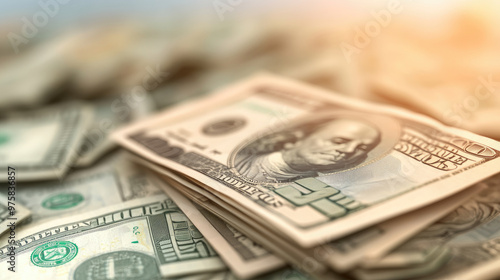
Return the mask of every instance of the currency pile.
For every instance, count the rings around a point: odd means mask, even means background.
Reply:
[[[5,116],[0,129],[3,141],[0,152],[3,169],[16,168],[16,178],[5,176],[6,189],[15,178],[15,216],[17,220],[13,239],[8,232],[8,198],[2,196],[2,230],[0,256],[5,270],[13,266],[7,262],[15,251],[15,273],[1,275],[6,279],[29,279],[34,276],[59,279],[126,279],[133,277],[144,279],[405,279],[477,279],[478,275],[491,278],[498,275],[498,238],[500,183],[498,173],[499,142],[465,131],[448,127],[426,117],[398,108],[367,103],[268,74],[259,74],[207,96],[166,110],[123,127],[125,123],[145,115],[152,109],[147,96],[124,119],[111,110],[113,101],[63,103],[52,107]],[[113,152],[113,139],[129,152]]]
[[[316,40],[323,36],[304,36],[292,43],[283,37],[276,39],[284,27],[277,25],[265,33],[251,24],[225,44],[223,53],[197,32],[190,32],[185,43],[169,47],[170,55],[164,55],[165,41],[152,30],[147,42],[136,40],[142,32],[131,27],[120,30],[77,33],[51,45],[40,45],[9,64],[0,75],[0,168],[0,279],[305,279],[494,279],[500,276],[500,174],[500,142],[464,130],[449,127],[428,117],[394,106],[382,105],[347,97],[364,92],[353,69],[336,53],[313,51],[303,42]],[[377,83],[376,88],[387,93],[396,95],[397,86]],[[79,49],[81,43],[97,36],[106,42]],[[264,67],[289,78],[264,73],[248,75]],[[212,40],[219,41],[227,29],[213,31]],[[306,56],[298,58],[297,53],[318,53],[317,60]],[[246,55],[260,56],[260,60],[245,60]],[[110,59],[109,48],[118,53],[115,59]],[[28,60],[32,66],[28,72],[22,67]],[[338,92],[315,88],[310,82]],[[150,52],[169,59],[158,61]],[[290,46],[284,53],[279,43]],[[189,48],[203,42],[199,49]]]
[[[225,88],[211,96],[170,109],[120,130],[113,135],[114,140],[130,152],[130,158],[153,171],[165,182],[161,187],[177,204],[214,246],[235,274],[243,278],[273,270],[287,263],[313,277],[319,279],[481,279],[477,276],[495,277],[500,260],[497,256],[498,231],[494,225],[498,223],[498,176],[489,178],[497,173],[500,143],[465,131],[445,126],[429,118],[398,108],[373,104],[348,98],[268,74],[262,74]],[[227,237],[228,227],[231,232],[243,235],[268,250],[268,254],[253,257],[245,263],[246,255],[225,247],[239,248]],[[270,254],[275,257],[262,265],[253,264]]]

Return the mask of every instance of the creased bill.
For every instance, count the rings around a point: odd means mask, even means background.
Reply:
[[[394,107],[378,105],[337,95],[295,82],[269,75],[260,75],[227,88],[217,94],[169,110],[119,131],[113,137],[124,147],[152,162],[171,169],[195,181],[218,197],[225,197],[238,202],[240,208],[265,223],[271,224],[284,236],[303,247],[312,247],[441,200],[464,189],[499,170],[500,143],[459,129],[447,127],[429,118]]]

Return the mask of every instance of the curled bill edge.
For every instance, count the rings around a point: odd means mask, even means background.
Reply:
[[[203,215],[188,198],[181,194],[173,188],[166,186],[164,181],[162,188],[167,194],[188,217],[202,233],[204,237],[208,239],[209,243],[213,239],[212,243],[214,248],[230,268],[235,275],[242,279],[252,278],[275,270],[285,266],[286,264],[283,260],[271,254],[271,252],[266,256],[258,258],[254,261],[246,261],[242,259],[236,251],[221,235],[217,230]],[[217,243],[223,246],[215,246]]]

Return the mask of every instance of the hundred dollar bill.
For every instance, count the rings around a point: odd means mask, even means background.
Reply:
[[[299,248],[290,244],[288,240],[281,235],[273,234],[273,227],[268,225],[263,224],[259,221],[246,216],[243,212],[210,193],[201,189],[195,190],[196,186],[182,178],[158,166],[148,165],[161,176],[161,178],[169,184],[162,185],[162,189],[168,191],[174,187],[179,192],[220,219],[224,221],[253,240],[257,241],[286,261],[298,267],[319,279],[345,279],[329,269],[324,263],[314,258],[315,248]],[[164,174],[170,174],[170,177]]]
[[[224,196],[238,202],[242,210],[267,224],[271,224],[282,234],[301,246],[310,247],[345,235],[440,200],[462,190],[499,170],[500,144],[496,141],[458,129],[445,126],[427,117],[394,107],[374,104],[338,95],[292,81],[268,75],[261,75],[227,88],[212,96],[168,110],[156,116],[134,124],[115,133],[113,138],[126,148],[152,162],[179,172],[218,196]]]
[[[366,261],[370,261],[377,260],[409,238],[431,224],[444,216],[459,206],[474,194],[485,188],[485,183],[480,183],[461,192],[436,203],[391,219],[349,235],[337,240],[308,249],[302,251],[303,256],[315,261],[325,263],[337,272],[345,272],[352,269],[357,265]],[[166,169],[131,154],[130,158],[136,162],[149,168],[160,174],[165,175],[164,179],[171,183],[168,185],[163,185],[162,189],[168,193],[175,200],[175,193],[170,193],[171,186],[180,186],[179,185],[201,195],[202,198],[207,198],[215,201],[219,199],[207,192],[201,189],[191,182]],[[221,197],[219,204],[229,204],[225,208],[232,207],[237,208],[230,210],[232,213],[236,213],[238,205],[231,201]],[[271,232],[273,227],[257,221],[253,226],[263,228],[268,227]],[[243,216],[241,219],[250,219]]]
[[[0,267],[3,272],[0,278],[5,279],[13,275],[18,279],[32,279],[34,274],[39,279],[127,279],[132,277],[136,279],[157,279],[216,271],[225,269],[225,265],[200,232],[168,197],[162,195],[132,201],[87,213],[53,221],[42,225],[17,232],[17,238],[14,246],[15,262],[10,264],[8,253],[12,251],[10,244],[0,247]],[[7,269],[15,265],[15,274],[8,275]]]
[[[105,154],[115,148],[115,143],[110,140],[108,135],[118,127],[128,122],[142,118],[152,111],[152,100],[146,95],[141,100],[128,103],[124,102],[121,97],[103,100],[96,103],[92,104],[92,109],[94,117],[92,126],[86,131],[83,143],[78,152],[78,158],[73,166],[80,167],[89,166]]]
[[[164,184],[162,188],[167,194],[181,209],[209,241],[214,247],[221,257],[231,269],[239,278],[246,279],[254,277],[279,268],[286,265],[284,261],[273,255],[258,244],[244,235],[233,227],[204,209],[197,206],[168,185]]]
[[[18,190],[16,196],[18,201],[33,211],[30,221],[29,226],[60,218],[90,211],[112,205],[119,204],[131,200],[161,194],[157,177],[138,165],[126,160],[120,154],[91,169],[85,169],[74,172],[63,180],[38,183],[23,184]]]
[[[13,166],[18,170],[17,181],[35,181],[61,178],[66,172],[76,158],[75,154],[82,142],[84,134],[90,123],[92,117],[87,106],[77,103],[67,103],[49,108],[13,115],[0,120],[0,168],[5,170],[9,166]],[[0,182],[5,182],[8,177],[0,176]]]
[[[290,246],[282,236],[270,235],[272,229],[265,225],[260,224],[254,219],[252,225],[245,224],[241,218],[243,216],[240,210],[216,197],[211,193],[205,190],[200,189],[190,182],[166,169],[148,162],[137,157],[132,156],[133,160],[146,166],[158,173],[167,184],[162,185],[162,189],[171,194],[172,187],[176,188],[182,194],[217,217],[252,239],[257,240],[267,248],[272,251],[277,253],[279,257],[288,262],[300,267],[306,264],[304,269],[309,273],[321,279],[342,279],[335,275],[331,275],[326,266],[311,258],[308,250],[294,246]],[[310,260],[315,264],[310,266]]]
[[[487,267],[494,263],[500,263],[500,174],[485,181],[488,187],[445,217],[424,230],[380,260],[365,264],[363,268],[357,269],[354,274],[361,279],[472,279],[482,279],[500,277],[500,271],[497,266],[494,271]],[[489,271],[488,276],[479,277],[477,273],[483,269]],[[474,273],[467,272],[471,269]],[[455,273],[458,278],[454,278]],[[470,277],[465,277],[466,273]]]
[[[276,235],[268,228],[259,224],[257,221],[245,218],[244,213],[207,193],[204,195],[192,191],[188,188],[184,188],[181,183],[166,177],[163,178],[173,187],[185,196],[247,236],[253,240],[256,240],[275,254],[282,259],[309,274],[316,279],[339,279],[346,279],[330,269],[324,264],[316,260],[311,257],[312,250],[306,249],[291,245],[287,239],[282,236]]]
[[[8,239],[10,235],[9,232],[14,231],[14,235],[15,233],[16,227],[30,216],[31,212],[19,202],[14,200],[9,200],[9,198],[0,193],[0,236],[6,233],[5,238]]]

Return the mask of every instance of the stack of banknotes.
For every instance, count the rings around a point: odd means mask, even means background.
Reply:
[[[2,194],[0,198],[0,279],[296,279],[494,279],[500,275],[500,174],[500,142],[463,130],[446,126],[430,118],[400,108],[363,101],[262,72],[207,95],[145,117],[155,106],[148,95],[133,95],[128,100],[112,98],[93,102],[66,102],[27,112],[6,114],[0,121],[0,155]]]

